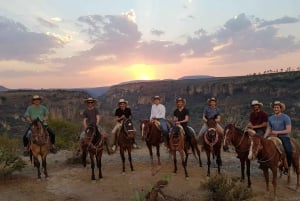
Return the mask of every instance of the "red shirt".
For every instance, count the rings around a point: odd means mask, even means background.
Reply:
[[[261,110],[262,111],[256,112],[251,112],[250,117],[250,122],[253,123],[251,124],[255,126],[256,125],[262,124],[264,122],[268,122],[268,117],[267,113]],[[263,129],[265,129],[264,127]]]

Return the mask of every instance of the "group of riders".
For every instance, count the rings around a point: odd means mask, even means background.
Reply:
[[[285,104],[279,101],[275,101],[270,105],[273,110],[273,114],[269,118],[267,114],[263,109],[263,104],[257,100],[253,100],[251,103],[252,110],[249,116],[249,121],[245,130],[250,131],[256,135],[260,135],[265,137],[274,136],[278,137],[281,141],[285,150],[288,167],[285,168],[284,173],[287,174],[288,169],[291,165],[292,159],[292,147],[289,134],[291,133],[292,126],[290,117],[287,114],[283,113],[286,109]],[[38,95],[34,95],[32,98],[32,104],[26,108],[25,117],[30,124],[36,119],[40,119],[49,135],[51,144],[50,149],[51,154],[57,152],[55,145],[55,136],[53,132],[49,127],[47,123],[49,112],[46,106],[41,105],[42,97]],[[217,104],[217,100],[214,96],[207,100],[207,104],[204,108],[202,117],[203,121],[203,125],[199,133],[200,144],[203,144],[203,136],[206,132],[208,128],[206,122],[213,117],[216,123],[216,132],[222,138],[224,134],[224,130],[221,125],[221,111]],[[176,99],[176,108],[173,113],[173,121],[176,126],[181,126],[184,132],[186,141],[186,145],[189,151],[191,140],[193,134],[188,127],[189,117],[189,111],[186,107],[186,100],[180,97]],[[170,127],[166,118],[166,108],[161,102],[162,100],[160,96],[154,96],[152,99],[152,104],[151,108],[150,121],[157,121],[162,132],[162,136],[167,143],[169,140]],[[111,147],[112,151],[116,150],[118,135],[121,129],[122,123],[125,119],[132,119],[132,113],[127,101],[121,98],[118,102],[118,107],[115,111],[115,121],[116,123],[111,133]],[[99,136],[100,134],[100,113],[96,106],[97,100],[91,97],[83,100],[86,105],[86,108],[83,113],[83,125],[84,131],[89,125],[93,125],[97,128],[96,131]],[[24,149],[24,156],[28,156],[28,145],[31,134],[30,126],[26,131],[23,137]],[[82,142],[85,138],[85,132],[82,132],[80,136]],[[133,140],[133,148],[137,148],[137,144]]]

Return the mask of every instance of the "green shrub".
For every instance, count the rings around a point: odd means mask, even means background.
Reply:
[[[14,139],[10,139],[5,133],[4,135],[0,135],[0,178],[4,178],[10,175],[14,172],[16,171],[20,171],[25,167],[25,163],[18,155],[17,150],[18,144],[18,140]]]
[[[79,126],[76,124],[72,122],[61,119],[55,119],[49,121],[49,127],[52,129],[56,136],[56,146],[57,146],[61,149],[73,150],[75,146],[78,146],[79,138]]]
[[[224,175],[216,175],[216,176],[209,178],[210,179],[201,186],[208,191],[207,198],[206,200],[213,201],[242,201],[249,200],[253,197],[251,189],[247,188],[246,186],[242,185],[241,184],[238,178],[232,178],[228,176]]]

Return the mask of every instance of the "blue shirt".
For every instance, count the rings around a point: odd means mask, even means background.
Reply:
[[[215,118],[220,115],[221,115],[221,110],[217,107],[213,108],[208,106],[206,106],[203,111],[203,116],[204,116],[208,119]]]
[[[283,113],[279,114],[281,115],[273,115],[269,117],[268,122],[268,126],[274,131],[278,131],[285,130],[287,125],[291,125],[291,120],[289,116]],[[288,133],[286,134],[281,134],[280,137],[289,137]]]

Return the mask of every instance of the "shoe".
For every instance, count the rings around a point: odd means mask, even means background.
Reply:
[[[27,157],[28,155],[29,157],[29,152],[30,151],[26,150],[23,152],[23,156]]]
[[[133,148],[136,149],[138,148],[136,143],[133,143]]]
[[[112,147],[112,151],[115,152],[116,150],[116,145],[113,145]]]

